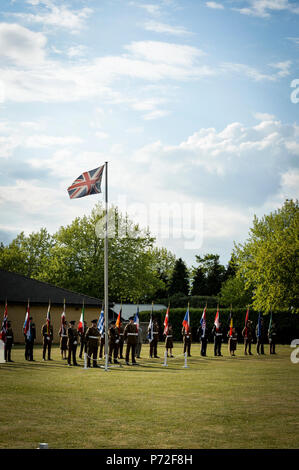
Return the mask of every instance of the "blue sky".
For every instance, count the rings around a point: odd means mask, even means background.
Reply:
[[[165,0],[155,1],[109,0],[2,0],[0,14],[0,238],[7,244],[21,229],[28,233],[45,227],[51,232],[90,211],[97,200],[97,195],[70,202],[66,189],[79,174],[109,161],[109,199],[144,227],[148,225],[160,246],[166,246],[190,265],[195,264],[195,254],[219,253],[223,264],[228,262],[234,241],[241,242],[246,239],[254,214],[261,216],[281,206],[286,198],[298,198],[299,176],[298,166],[299,144],[298,140],[299,80],[298,62],[299,40],[299,6],[296,0],[229,0],[225,1]]]

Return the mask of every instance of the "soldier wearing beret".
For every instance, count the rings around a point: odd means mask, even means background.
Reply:
[[[124,338],[127,342],[126,355],[126,364],[129,365],[129,360],[130,352],[131,350],[132,358],[132,364],[137,364],[135,357],[138,333],[136,324],[134,324],[134,318],[132,315],[129,319],[129,323],[126,326],[124,330]]]
[[[245,348],[244,350],[244,354],[247,355],[247,348],[248,350],[248,354],[251,355],[252,355],[251,349],[251,345],[253,341],[253,334],[252,327],[252,323],[249,319],[246,323],[246,325],[243,329],[242,331],[242,335],[244,338],[244,344]]]
[[[34,319],[30,316],[29,331],[25,334],[24,332],[25,340],[25,359],[30,361],[34,361],[33,356],[34,342],[36,338],[36,329],[35,324],[32,320]]]
[[[91,368],[91,358],[93,355],[93,367],[98,367],[97,364],[97,357],[98,349],[100,334],[99,330],[97,328],[97,320],[95,319],[96,320],[92,320],[91,325],[88,329],[85,336],[87,347],[87,367]]]
[[[75,321],[70,321],[70,326],[68,329],[68,366],[71,366],[71,359],[73,359],[73,364],[74,366],[78,366],[76,358],[76,353],[78,342],[78,332],[75,328]]]
[[[109,356],[109,363],[112,363],[112,357],[113,355],[114,363],[118,364],[119,363],[117,360],[118,350],[119,336],[118,329],[116,326],[116,322],[112,321],[109,328],[108,333]]]
[[[9,320],[7,323],[7,329],[5,337],[5,345],[4,349],[5,353],[5,361],[8,362],[15,362],[11,360],[11,352],[14,341],[14,337],[12,328],[11,327],[11,323]]]
[[[53,339],[53,326],[49,324],[49,328],[47,323],[45,323],[42,327],[41,332],[43,339],[43,361],[47,360],[46,359],[46,352],[48,352],[47,356],[49,361],[50,359],[51,361],[51,347]]]

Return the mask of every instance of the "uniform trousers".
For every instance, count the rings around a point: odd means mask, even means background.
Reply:
[[[137,362],[135,360],[136,344],[131,344],[127,343],[126,352],[126,362],[129,362],[130,350],[131,352],[132,360],[132,364],[133,363]]]

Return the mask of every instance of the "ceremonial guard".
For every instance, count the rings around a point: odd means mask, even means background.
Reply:
[[[119,355],[117,356],[121,359],[124,359],[123,354],[124,336],[124,327],[122,323],[122,321],[120,321],[120,325],[118,329],[119,333],[119,337],[118,352]]]
[[[78,342],[78,332],[75,328],[75,321],[70,321],[70,326],[67,331],[68,331],[68,344],[67,342],[68,348],[68,366],[71,366],[71,359],[73,360],[73,364],[74,366],[78,366],[76,358],[76,353]]]
[[[228,335],[228,349],[231,356],[235,356],[235,352],[237,348],[237,334],[235,329],[233,326],[232,330],[231,335],[229,330]]]
[[[154,319],[153,322],[153,338],[151,342],[150,343],[150,355],[151,359],[154,355],[155,358],[159,358],[159,356],[157,354],[157,349],[159,337],[159,327],[158,323],[156,319]]]
[[[88,322],[84,321],[84,329],[79,331],[80,343],[80,349],[79,358],[82,359],[82,354],[87,352],[87,347],[85,337],[86,332],[87,328],[87,323]]]
[[[214,325],[212,331],[213,336],[214,334],[214,356],[222,356],[221,352],[221,348],[223,339],[223,328],[221,323],[219,320],[219,325],[218,329],[214,323]]]
[[[264,346],[266,335],[263,318],[261,318],[260,321],[260,327],[259,329],[259,324],[256,325],[256,329],[257,345],[257,354],[260,355],[260,354],[264,355]]]
[[[29,332],[25,334],[24,333],[25,339],[25,359],[30,361],[34,361],[33,357],[34,341],[36,338],[36,330],[35,323],[32,322],[32,317],[30,317]]]
[[[248,350],[248,354],[251,355],[252,355],[251,349],[251,345],[253,341],[253,334],[252,327],[252,323],[249,319],[246,323],[246,325],[242,331],[242,335],[244,338],[244,345],[245,349],[244,350],[244,354],[247,355],[247,348]]]
[[[102,359],[103,357],[103,352],[105,348],[105,327],[103,331],[100,335],[100,345],[99,358]]]
[[[168,331],[166,335],[164,335],[165,337],[165,350],[166,348],[167,357],[174,357],[172,353],[173,345],[173,331],[172,326],[169,322],[168,327]],[[168,353],[169,351],[169,355]]]
[[[132,360],[132,364],[137,364],[135,357],[138,333],[136,324],[134,324],[134,318],[132,315],[129,319],[129,323],[126,326],[124,330],[124,339],[127,343],[126,352],[126,364],[129,365],[129,361],[130,351],[131,349]]]
[[[270,354],[276,354],[275,349],[277,332],[276,328],[276,324],[273,322],[269,329],[268,333],[268,337],[270,348]]]
[[[66,360],[67,358],[66,353],[68,348],[67,344],[68,340],[67,327],[67,322],[65,319],[62,324],[59,331],[60,341],[60,347],[61,355],[62,359]]]
[[[87,347],[87,367],[91,367],[91,357],[93,357],[93,367],[98,367],[97,364],[97,357],[98,349],[100,334],[99,330],[97,328],[97,320],[94,320],[90,323],[92,324],[88,329],[85,336]]]
[[[136,357],[139,358],[140,358],[141,351],[143,342],[142,327],[138,326],[138,335],[137,340],[136,353]]]
[[[8,362],[15,362],[11,360],[11,350],[14,342],[14,338],[13,331],[11,327],[11,322],[9,321],[7,321],[7,330],[5,336],[5,344],[4,348],[5,354],[5,361]]]
[[[184,347],[184,355],[187,351],[187,356],[190,357],[191,357],[191,350],[192,336],[190,328],[189,328],[187,332],[185,327],[183,327],[182,330],[183,341]]]
[[[46,359],[46,351],[48,352],[47,356],[49,361],[50,359],[51,361],[51,347],[53,339],[53,326],[46,323],[42,326],[41,332],[43,339],[43,361],[47,360]]]
[[[208,339],[207,328],[203,329],[200,325],[197,331],[197,332],[201,346],[201,356],[206,356],[207,347]]]
[[[119,336],[118,329],[115,324],[117,323],[114,321],[112,321],[109,328],[108,332],[109,358],[109,363],[112,363],[112,355],[113,357],[114,363],[118,364],[119,363],[117,360],[118,350]]]

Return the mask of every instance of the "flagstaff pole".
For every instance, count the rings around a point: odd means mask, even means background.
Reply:
[[[104,311],[105,327],[105,371],[109,370],[108,369],[108,162],[105,162],[105,226],[104,249],[104,307],[105,307]]]

